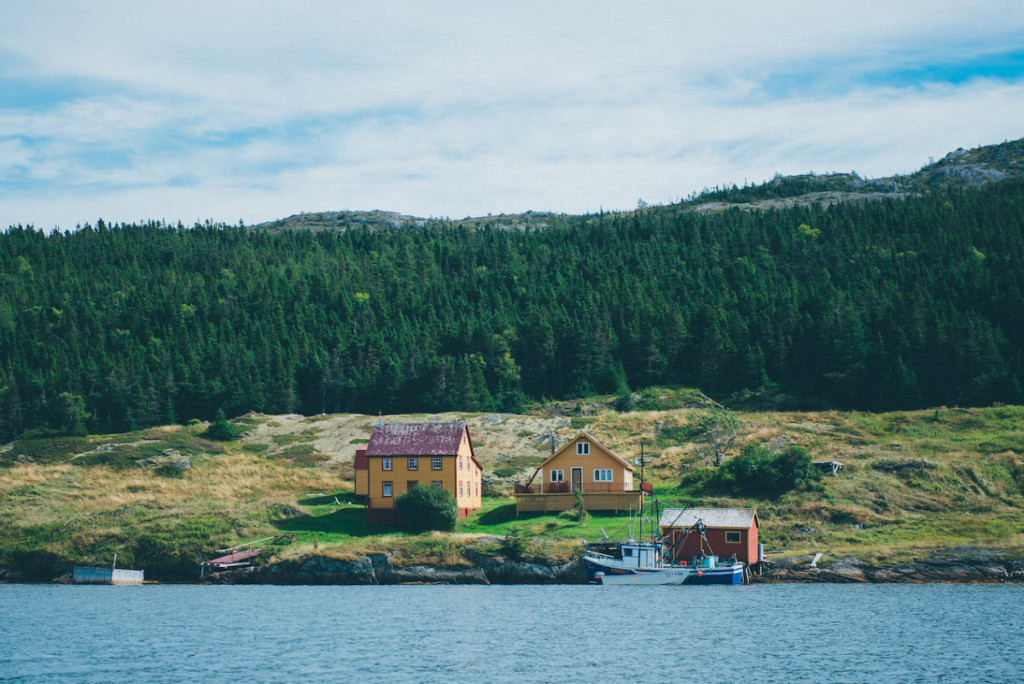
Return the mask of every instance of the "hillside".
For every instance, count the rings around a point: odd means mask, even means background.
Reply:
[[[702,213],[685,204],[590,216],[530,215],[461,221],[433,220],[413,229],[393,228],[393,215],[381,214],[358,229],[332,230],[329,223],[300,230],[265,230],[226,226],[98,225],[61,235],[14,227],[0,235],[0,443],[40,430],[98,434],[249,413],[398,413],[464,411],[516,412],[531,402],[634,391],[654,386],[691,386],[724,403],[748,408],[882,410],[1024,402],[1024,182],[1016,179],[1018,143],[957,154],[929,167],[918,180],[897,182],[893,196],[866,202],[815,202],[754,212],[734,208]],[[759,191],[772,203],[851,178],[814,178],[734,190],[752,201]],[[917,191],[935,178],[969,179],[966,188],[940,184],[935,192]]]
[[[1024,462],[1024,409],[1012,406],[880,414],[834,412],[741,414],[741,441],[778,448],[789,443],[806,447],[815,459],[843,462],[841,475],[773,499],[738,499],[708,488],[708,470],[695,457],[687,426],[692,407],[617,413],[606,399],[535,407],[533,414],[463,414],[386,416],[336,415],[310,417],[249,415],[234,422],[246,435],[236,442],[213,442],[203,438],[204,425],[165,427],[118,435],[20,440],[3,448],[0,458],[0,564],[15,577],[46,579],[60,575],[73,563],[107,564],[116,552],[121,565],[145,568],[152,579],[194,579],[198,561],[230,544],[280,533],[296,534],[296,544],[273,551],[282,560],[315,555],[343,558],[372,551],[388,551],[397,565],[427,562],[456,568],[466,564],[465,549],[482,535],[503,536],[515,531],[525,536],[568,540],[536,551],[541,558],[571,557],[577,541],[627,533],[629,517],[595,514],[584,524],[554,515],[516,519],[506,483],[525,480],[550,449],[549,434],[562,443],[584,428],[627,458],[638,457],[643,439],[657,499],[668,504],[742,505],[758,507],[765,545],[780,556],[798,557],[821,551],[831,560],[854,556],[869,567],[879,567],[965,546],[1024,558]],[[410,537],[363,525],[361,507],[351,501],[351,461],[356,445],[366,440],[375,421],[467,419],[489,484],[483,510],[460,523],[458,534],[450,538]],[[694,395],[661,392],[664,404],[689,405]]]

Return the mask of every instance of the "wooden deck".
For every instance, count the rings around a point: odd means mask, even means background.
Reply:
[[[588,492],[584,491],[582,495],[585,508],[589,511],[620,511],[639,510],[642,503],[642,493],[638,491],[596,492]],[[572,508],[576,503],[576,496],[572,493],[515,493],[517,517],[522,512],[560,512]]]

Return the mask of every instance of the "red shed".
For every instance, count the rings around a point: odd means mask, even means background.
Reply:
[[[759,563],[758,542],[759,523],[755,509],[695,508],[676,509],[668,508],[663,511],[659,524],[661,535],[667,539],[667,557],[674,562],[687,560],[702,553],[700,535],[691,531],[698,522],[703,522],[706,528],[705,536],[707,541],[702,552],[707,553],[710,544],[712,554],[729,559],[734,553],[737,560],[748,563]]]

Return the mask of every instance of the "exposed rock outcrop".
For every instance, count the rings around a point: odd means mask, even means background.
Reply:
[[[819,563],[817,567],[811,567],[812,556],[788,557],[775,560],[763,576],[755,577],[755,581],[774,582],[822,582],[845,583],[854,582],[877,583],[900,582],[1024,582],[1024,559],[1006,557],[1005,553],[996,550],[962,547],[950,550],[938,550],[929,558],[917,559],[886,566],[869,566],[859,559],[852,557],[845,557]]]
[[[314,556],[298,561],[289,561],[263,566],[211,573],[203,579],[211,583],[242,584],[315,584],[348,585],[429,583],[434,584],[566,584],[587,582],[580,560],[557,565],[502,560],[473,552],[471,561],[477,565],[470,567],[438,567],[426,565],[394,566],[388,554],[373,554],[350,560]]]

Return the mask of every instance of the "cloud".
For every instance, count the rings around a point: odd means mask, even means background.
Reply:
[[[193,219],[257,222],[307,210],[380,208],[436,217],[532,210],[581,211],[634,206],[638,198],[663,203],[710,185],[767,179],[775,173],[853,169],[870,176],[910,171],[948,150],[1022,136],[1015,113],[1024,110],[1023,13],[1007,12],[1007,2],[865,2],[841,6],[817,2],[730,2],[691,7],[675,2],[582,2],[494,4],[454,0],[449,2],[346,3],[182,2],[155,7],[142,3],[21,3],[5,9],[5,30],[0,38],[0,91],[13,94],[0,100],[0,224],[72,225],[89,220]]]

